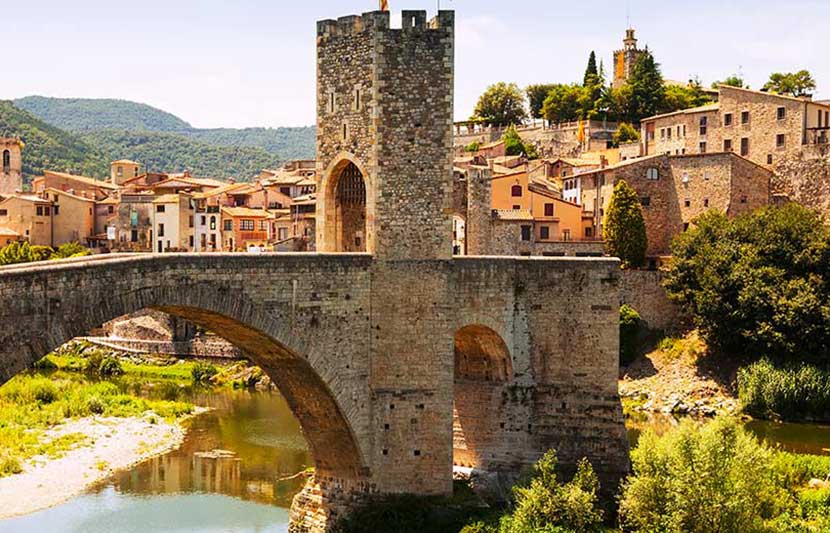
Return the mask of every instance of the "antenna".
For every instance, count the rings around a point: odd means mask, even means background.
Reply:
[[[630,15],[630,0],[627,0],[626,5],[626,29],[631,28]]]

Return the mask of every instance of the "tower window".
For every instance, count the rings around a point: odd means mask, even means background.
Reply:
[[[659,179],[659,170],[655,167],[650,167],[652,168],[648,168],[646,174],[646,178],[649,180],[655,181]]]
[[[784,120],[786,117],[786,108],[784,107],[779,107],[777,110],[777,119],[780,120]]]
[[[3,153],[3,162],[2,160],[3,168],[3,172],[5,173],[9,173],[10,171],[10,151],[8,150],[4,150]]]
[[[521,185],[513,185],[511,189],[511,193],[512,197],[522,197],[523,194]]]
[[[336,92],[332,91],[329,94],[329,100],[328,104],[329,112],[334,114],[336,106],[335,104],[336,100],[335,93]]]

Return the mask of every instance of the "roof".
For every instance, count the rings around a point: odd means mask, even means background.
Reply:
[[[534,220],[530,210],[523,209],[515,210],[505,210],[497,209],[493,210],[495,215],[499,220],[510,221],[532,221]]]
[[[44,170],[44,177],[51,175],[52,176],[73,180],[93,186],[101,188],[115,190],[119,189],[119,186],[108,182],[87,177],[75,175],[67,173]]]
[[[161,195],[155,198],[152,203],[157,204],[161,204],[178,203],[179,199],[179,194],[167,194],[165,195]]]
[[[560,157],[550,161],[551,164],[555,163],[559,161],[563,162],[567,164],[575,167],[586,166],[596,166],[601,164],[600,159],[576,158],[570,158]]]
[[[17,199],[30,202],[50,204],[53,203],[49,200],[33,194],[22,194],[18,193],[18,194],[3,196],[0,202],[4,202],[13,199]]]
[[[221,194],[225,193],[229,193],[240,189],[248,187],[252,187],[251,184],[242,182],[244,183],[227,183],[220,187],[206,191],[198,196],[201,198],[206,198],[215,196]]]
[[[661,114],[648,117],[641,121],[644,122],[682,114],[692,114],[711,111],[715,111],[719,109],[719,103],[716,102],[696,107],[680,110],[668,113]]]
[[[292,205],[314,205],[316,202],[316,194],[308,194],[306,195],[298,196],[292,200]]]
[[[668,157],[666,154],[652,154],[652,155],[629,159],[620,162],[606,167],[590,170],[571,176],[564,177],[563,179],[568,179],[579,178],[614,170],[632,165],[649,161],[657,158]]]
[[[223,214],[226,214],[233,217],[243,217],[266,218],[271,215],[265,209],[255,209],[244,207],[223,207],[221,210]]]
[[[816,105],[828,106],[828,104],[823,101],[814,101],[809,99],[776,93],[732,86],[726,85],[720,85],[718,90],[731,90],[745,92],[763,96],[767,96],[805,103],[818,104]]]
[[[44,190],[54,194],[58,194],[79,200],[88,202],[95,203],[95,198],[89,198],[75,194],[70,193],[53,187],[49,187]]]
[[[102,205],[113,205],[118,204],[121,202],[119,200],[113,197],[108,197],[103,200],[97,202],[97,204]]]
[[[113,161],[112,164],[120,164],[135,165],[139,165],[140,167],[140,163],[131,160],[125,159],[120,159],[122,160]]]
[[[0,236],[5,237],[19,237],[20,235],[19,233],[11,229],[4,227],[0,227]]]

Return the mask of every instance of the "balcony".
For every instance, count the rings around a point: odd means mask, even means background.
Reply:
[[[241,242],[254,241],[268,241],[268,231],[244,231],[239,233],[239,239]]]

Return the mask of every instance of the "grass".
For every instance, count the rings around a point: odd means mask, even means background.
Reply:
[[[194,362],[185,362],[166,365],[160,364],[138,364],[122,360],[121,365],[124,375],[138,376],[162,380],[173,380],[190,381],[193,369],[198,363]],[[72,372],[78,372],[87,371],[89,357],[77,355],[64,355],[50,354],[37,364],[39,368],[50,369]]]
[[[67,451],[86,443],[86,437],[80,434],[69,434],[50,439],[47,430],[68,420],[97,415],[108,417],[136,417],[150,411],[163,418],[171,420],[191,413],[194,407],[189,403],[159,400],[147,400],[123,393],[115,384],[107,382],[89,383],[57,374],[50,379],[34,375],[19,375],[0,388],[0,477],[20,472],[24,462],[36,456],[59,457]]]
[[[706,354],[707,348],[705,343],[699,336],[696,331],[683,337],[665,337],[658,341],[655,352],[666,361],[673,361],[678,360],[690,364],[696,363],[698,359]]]

